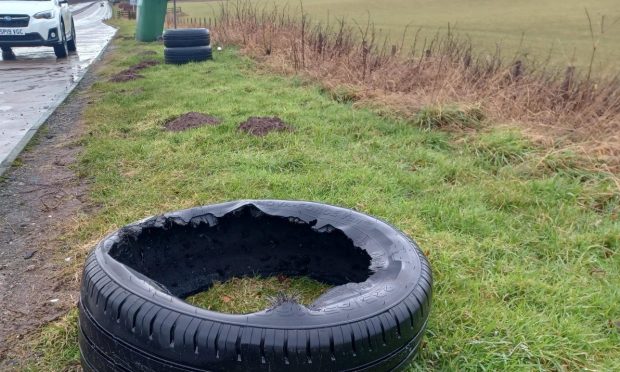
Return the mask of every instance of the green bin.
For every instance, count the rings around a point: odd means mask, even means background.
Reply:
[[[136,37],[137,41],[149,42],[157,40],[163,34],[164,23],[167,10],[167,0],[138,0],[137,22]]]

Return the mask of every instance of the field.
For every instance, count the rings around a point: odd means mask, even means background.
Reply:
[[[315,20],[324,22],[329,19],[333,22],[339,18],[344,18],[352,24],[356,23],[364,28],[370,18],[382,36],[388,36],[399,44],[404,31],[408,26],[406,42],[413,43],[415,33],[421,28],[419,39],[432,38],[436,32],[446,32],[449,27],[459,34],[471,38],[476,49],[494,53],[498,44],[502,51],[511,56],[518,51],[527,56],[545,59],[550,55],[553,63],[561,65],[574,65],[582,67],[589,64],[593,43],[584,6],[588,9],[593,25],[594,42],[598,42],[596,64],[597,71],[617,73],[620,56],[620,23],[611,24],[620,18],[620,3],[615,0],[592,0],[585,3],[579,0],[519,0],[388,0],[382,1],[360,0],[303,0],[303,10]],[[189,17],[209,17],[222,3],[216,1],[200,2],[187,2],[179,1],[179,5]],[[268,9],[275,4],[281,7],[288,6],[292,13],[299,13],[300,2],[284,0],[255,2],[259,7],[263,6]],[[601,16],[606,16],[603,25],[603,35],[601,31]],[[223,3],[232,6],[236,3],[232,0]]]
[[[417,240],[429,258],[435,275],[434,299],[428,332],[421,353],[409,368],[415,370],[620,370],[620,232],[618,188],[611,175],[584,169],[582,160],[570,151],[545,151],[511,129],[490,127],[458,133],[430,129],[399,118],[381,116],[372,110],[338,102],[315,82],[272,74],[231,46],[216,54],[214,62],[181,66],[160,65],[141,71],[145,78],[123,83],[108,82],[109,76],[143,60],[146,48],[156,52],[155,58],[162,60],[162,46],[135,43],[131,37],[133,24],[122,21],[121,37],[116,39],[98,81],[87,93],[92,101],[84,115],[83,151],[76,168],[90,183],[90,200],[99,207],[90,215],[81,218],[65,236],[66,245],[82,248],[77,256],[83,258],[91,243],[115,228],[155,213],[240,198],[271,198],[315,200],[353,208],[387,220]],[[25,343],[31,370],[64,370],[77,366],[75,310]],[[248,116],[278,116],[295,128],[292,132],[275,133],[255,138],[236,129]],[[173,133],[162,130],[167,121],[189,111],[204,112],[222,119],[222,124]],[[217,308],[219,296],[202,306]],[[235,297],[234,288],[228,287],[226,296]]]

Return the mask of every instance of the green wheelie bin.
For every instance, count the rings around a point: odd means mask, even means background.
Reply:
[[[137,41],[149,42],[157,40],[162,35],[167,8],[167,0],[138,0],[137,22],[136,37]]]

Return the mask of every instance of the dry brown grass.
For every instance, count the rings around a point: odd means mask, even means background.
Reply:
[[[438,34],[431,40],[415,37],[413,46],[404,46],[402,40],[396,44],[386,39],[379,40],[372,23],[351,25],[342,20],[332,24],[313,23],[308,16],[291,17],[287,9],[269,8],[242,0],[221,5],[213,26],[215,43],[240,45],[247,54],[264,61],[281,72],[304,74],[319,81],[340,100],[368,104],[379,104],[398,114],[414,119],[422,108],[440,108],[454,104],[481,107],[490,122],[517,124],[533,136],[554,147],[570,146],[608,165],[617,172],[620,168],[620,76],[592,78],[591,71],[578,71],[573,65],[563,68],[550,66],[546,61],[534,61],[518,55],[506,59],[499,47],[494,55],[477,55],[472,49],[470,42],[450,32]]]

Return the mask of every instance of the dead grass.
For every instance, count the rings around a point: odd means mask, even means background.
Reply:
[[[399,42],[379,38],[372,23],[349,25],[344,20],[331,24],[315,23],[304,13],[298,18],[291,17],[287,9],[271,8],[242,0],[221,5],[213,26],[215,44],[239,44],[247,53],[281,72],[303,74],[320,81],[335,99],[341,102],[379,103],[400,115],[411,118],[413,122],[430,128],[445,121],[446,107],[475,107],[494,123],[516,123],[533,136],[551,137],[550,147],[571,147],[579,152],[592,156],[595,160],[607,164],[613,172],[620,171],[620,76],[593,78],[590,69],[581,71],[574,67],[553,67],[546,61],[536,61],[518,53],[506,59],[499,46],[494,55],[478,55],[472,49],[471,43],[448,30],[446,34],[437,34],[431,39],[422,39],[415,35],[413,48],[404,47],[405,34]],[[469,127],[468,116],[464,126]]]

